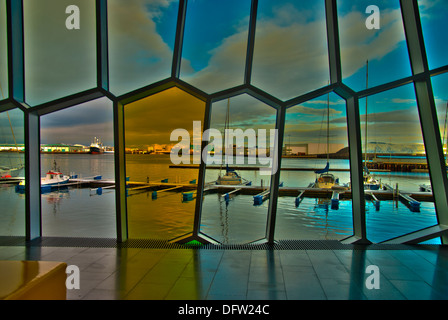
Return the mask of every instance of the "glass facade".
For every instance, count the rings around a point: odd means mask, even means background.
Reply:
[[[0,4],[0,54],[1,113],[15,108],[24,114],[23,137],[26,187],[24,191],[26,236],[31,239],[42,236],[111,237],[121,242],[131,238],[152,238],[182,242],[242,243],[293,239],[336,240],[351,243],[385,242],[416,243],[434,239],[445,243],[448,220],[448,186],[445,157],[447,64],[444,35],[439,32],[447,9],[441,2],[387,0],[374,7],[367,1],[324,0],[320,1],[226,1],[225,5],[199,1],[78,1],[75,7],[70,2],[2,0]],[[113,188],[92,198],[101,199],[96,210],[90,205],[96,200],[78,201],[76,210],[105,212],[105,219],[83,221],[91,227],[96,223],[105,233],[71,233],[57,223],[50,228],[48,216],[62,198],[46,199],[39,189],[39,178],[55,160],[64,163],[63,157],[40,155],[43,144],[76,144],[99,135],[108,136],[111,155],[102,154],[92,175],[108,173]],[[223,173],[245,179],[236,184],[224,184],[218,179]],[[368,188],[366,171],[382,184],[378,190]],[[226,129],[241,133],[242,139],[226,141]],[[322,187],[325,172],[338,179],[329,187]],[[75,155],[71,154],[67,167],[76,167]],[[107,106],[105,113],[98,112],[98,101]],[[15,201],[8,200],[8,211],[14,210]],[[91,183],[88,188],[96,191],[99,186]],[[270,174],[260,170],[268,164]]]

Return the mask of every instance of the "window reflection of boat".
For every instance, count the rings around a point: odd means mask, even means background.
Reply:
[[[19,173],[24,167],[23,165],[19,165],[13,168],[4,166],[0,166],[0,178],[6,178],[17,177]]]
[[[18,159],[18,163],[13,164],[13,160],[8,152],[8,157],[10,164],[10,166],[5,165],[1,165],[0,168],[0,178],[6,178],[17,177],[19,173],[24,167],[24,165],[21,160],[17,143],[14,132],[10,116],[8,111],[6,111],[6,113],[8,120],[11,132],[11,136],[12,136],[14,142],[15,150],[19,155]],[[9,150],[11,151],[14,149],[12,148]],[[2,95],[4,99],[3,93],[2,91]]]

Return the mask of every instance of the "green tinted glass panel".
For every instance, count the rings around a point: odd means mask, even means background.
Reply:
[[[4,99],[8,97],[8,75],[7,58],[8,60],[7,53],[7,49],[6,20],[6,0],[1,0],[0,3],[0,100]]]
[[[34,105],[49,101],[82,91],[96,86],[96,41],[95,6],[94,2],[87,0],[76,1],[76,7],[70,7],[74,1],[64,0],[49,0],[35,1],[25,0],[24,7],[25,71],[25,93],[27,104]],[[68,7],[70,13],[65,13]]]
[[[0,202],[2,206],[0,213],[0,236],[25,236],[25,194],[16,190],[17,184],[24,179],[25,174],[24,165],[24,117],[22,111],[15,109],[0,113],[0,181],[2,181],[0,189]],[[9,184],[6,179],[10,180]]]

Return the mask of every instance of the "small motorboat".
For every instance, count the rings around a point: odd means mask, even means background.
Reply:
[[[56,167],[56,161],[54,164],[54,168],[49,170],[46,175],[45,177],[41,178],[41,191],[46,191],[51,190],[51,188],[63,185],[69,182],[70,177],[60,172]],[[17,185],[16,189],[17,191],[21,191],[25,190],[25,180],[23,180]]]

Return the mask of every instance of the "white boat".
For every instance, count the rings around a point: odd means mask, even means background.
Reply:
[[[46,174],[46,176],[41,178],[41,183],[40,183],[42,192],[43,191],[47,191],[52,189],[51,188],[58,186],[63,185],[69,182],[70,177],[60,172],[56,167],[56,162],[55,165],[54,169],[50,169]],[[18,184],[16,189],[19,191],[23,191],[25,188],[25,179]]]
[[[223,175],[219,175],[217,180],[216,183],[218,185],[239,185],[243,183],[243,181],[242,177],[238,175],[238,173],[231,169],[230,170],[227,166],[226,171],[227,172]]]
[[[243,178],[234,170],[229,168],[228,166],[227,153],[225,156],[226,169],[225,173],[221,176],[221,170],[216,181],[215,180],[215,184],[220,185],[234,185],[249,184],[250,182]],[[226,117],[224,129],[225,137],[225,141],[227,141],[227,133],[226,129],[230,128],[229,127],[230,117],[229,100],[228,98],[227,106]],[[221,169],[222,171],[222,166]]]

